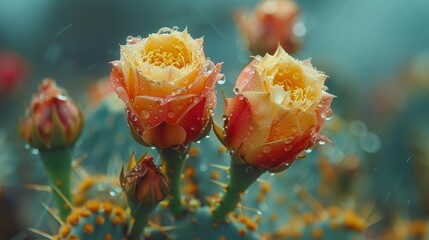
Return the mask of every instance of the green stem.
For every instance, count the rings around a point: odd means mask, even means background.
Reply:
[[[188,151],[182,152],[177,151],[179,150],[173,149],[160,149],[159,153],[161,157],[166,163],[166,174],[170,181],[169,206],[170,210],[176,219],[182,218],[185,212],[185,208],[181,201],[182,197],[182,174],[184,170],[186,161],[186,156]]]
[[[216,208],[213,213],[213,220],[221,220],[225,218],[229,212],[233,211],[236,207],[241,198],[242,194],[246,191],[249,186],[255,182],[264,171],[248,165],[242,165],[231,162],[230,177],[226,192],[223,196],[220,203]]]
[[[140,240],[142,232],[148,221],[150,215],[153,211],[156,208],[157,204],[138,204],[130,202],[130,208],[132,211],[132,215],[134,219],[134,223],[132,227],[131,231],[127,239],[132,240]]]
[[[49,181],[51,185],[53,194],[57,202],[59,210],[60,218],[64,221],[69,214],[71,209],[68,203],[70,203],[72,199],[71,197],[70,180],[71,170],[71,166],[73,147],[62,147],[64,148],[45,149],[39,150],[42,161],[46,170],[47,170],[48,174]]]

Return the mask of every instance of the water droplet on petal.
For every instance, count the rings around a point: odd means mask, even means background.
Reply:
[[[233,91],[235,94],[239,94],[240,92],[239,88],[234,88]]]
[[[226,82],[226,78],[225,75],[220,76],[222,77],[216,82],[221,85],[225,83]]]
[[[144,119],[148,119],[150,116],[150,114],[148,110],[144,109],[141,111],[142,118]]]
[[[325,119],[326,120],[330,120],[332,118],[333,114],[331,109],[330,108],[326,110],[321,113],[321,118]]]
[[[286,151],[286,152],[291,150],[292,149],[292,145],[287,145],[284,147],[284,151]]]
[[[265,153],[269,153],[271,151],[271,147],[267,145],[265,146],[263,146],[262,151]]]
[[[168,112],[167,116],[170,118],[173,118],[175,116],[173,112]]]
[[[301,75],[300,74],[296,72],[296,73],[293,74],[293,79],[298,80],[299,79]]]

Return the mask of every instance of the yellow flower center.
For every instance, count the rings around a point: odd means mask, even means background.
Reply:
[[[170,66],[173,66],[179,69],[186,67],[192,63],[192,53],[188,49],[183,42],[175,38],[166,38],[165,41],[153,41],[144,49],[143,58],[143,62],[147,62],[153,65],[163,68]]]
[[[313,90],[310,86],[306,86],[306,81],[303,75],[302,68],[298,65],[294,63],[292,67],[290,64],[286,64],[279,68],[273,79],[273,84],[276,85],[282,86],[285,91],[290,93],[290,99],[295,102],[298,101],[306,101],[308,100],[313,101],[316,97]]]

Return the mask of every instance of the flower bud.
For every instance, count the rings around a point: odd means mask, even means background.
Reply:
[[[121,185],[129,200],[135,203],[144,204],[156,204],[167,198],[169,191],[169,180],[153,162],[153,157],[149,156],[145,154],[136,162],[133,152],[128,166],[128,170],[125,174],[123,168],[121,172],[120,177]]]
[[[24,118],[19,125],[19,131],[22,138],[28,142],[33,148],[46,149],[69,146],[75,143],[81,133],[83,125],[83,118],[80,110],[71,99],[67,96],[65,91],[57,86],[54,80],[50,79],[46,79],[39,85],[39,92],[34,95]]]

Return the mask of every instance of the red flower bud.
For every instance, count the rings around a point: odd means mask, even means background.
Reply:
[[[34,148],[51,148],[68,146],[74,144],[80,135],[83,125],[83,118],[80,110],[71,99],[67,96],[65,91],[57,86],[54,81],[50,79],[46,79],[39,85],[39,92],[34,95],[24,118],[20,123],[19,130],[21,137]]]
[[[131,157],[127,172],[121,171],[120,178],[121,185],[129,200],[133,201],[134,203],[145,204],[157,204],[167,197],[169,192],[169,180],[153,162],[153,158],[145,154],[141,157],[137,163],[134,157],[134,152]]]

